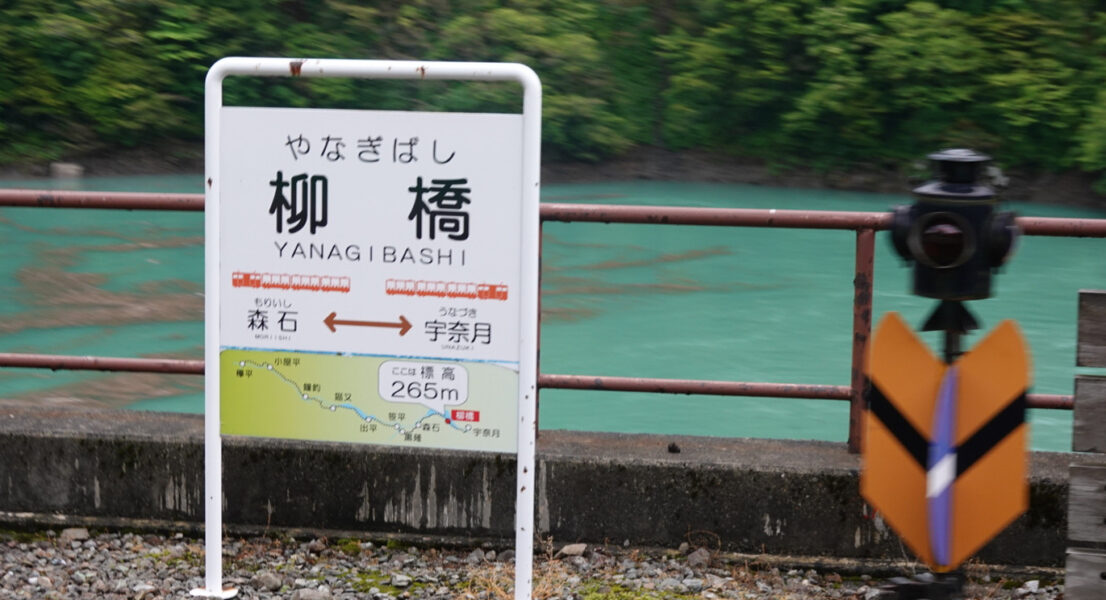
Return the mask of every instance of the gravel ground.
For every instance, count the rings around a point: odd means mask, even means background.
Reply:
[[[229,540],[224,544],[225,582],[238,588],[240,598],[308,600],[351,599],[434,599],[495,600],[512,598],[513,551],[506,549],[413,548],[393,541],[384,544],[352,539],[295,540],[290,538],[258,537]],[[686,546],[672,550],[647,550],[616,546],[554,545],[548,542],[536,550],[534,598],[548,600],[613,600],[686,598],[764,600],[864,599],[889,598],[879,590],[883,579],[864,574],[865,566],[852,563],[844,575],[831,568],[816,570],[780,558],[730,554]],[[82,528],[34,533],[0,533],[0,598],[146,600],[189,597],[189,590],[203,586],[203,541],[180,534],[162,535],[109,532],[92,535]],[[1063,598],[1062,585],[1040,579],[1006,578],[991,574],[984,566],[974,565],[967,572],[969,581],[962,598],[1043,600]]]

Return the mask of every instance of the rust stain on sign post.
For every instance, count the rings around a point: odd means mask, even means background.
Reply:
[[[302,67],[305,61],[302,60],[295,61],[291,61],[289,65],[291,74],[293,76],[300,76],[302,71]]]

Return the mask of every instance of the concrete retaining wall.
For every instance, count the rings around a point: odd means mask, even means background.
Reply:
[[[906,558],[906,553],[895,535],[861,501],[858,491],[859,459],[837,443],[542,431],[538,444],[537,501],[538,532],[560,543],[578,541],[675,547],[684,541],[735,551],[862,558]],[[229,527],[348,530],[376,534],[401,533],[513,540],[515,460],[509,455],[235,438],[224,442],[225,521]],[[152,523],[198,526],[203,520],[203,429],[201,416],[156,413],[0,408],[0,520],[50,524],[65,520],[147,526]],[[978,555],[989,563],[1051,566],[1063,564],[1066,539],[1068,454],[1035,452],[1031,462],[1031,509]]]

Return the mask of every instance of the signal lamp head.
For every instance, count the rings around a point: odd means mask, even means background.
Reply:
[[[988,257],[990,265],[995,268],[999,267],[1005,263],[1013,253],[1020,233],[1016,220],[1015,214],[1011,212],[996,213],[989,224],[988,239]]]
[[[913,258],[924,265],[941,269],[954,268],[964,263],[974,252],[975,247],[974,238],[969,223],[960,215],[948,212],[935,212],[922,215],[915,222],[908,236],[907,242]]]
[[[1013,213],[996,211],[997,200],[993,189],[981,181],[984,167],[990,157],[967,149],[946,149],[928,156],[933,162],[936,178],[914,189],[915,203],[895,208],[891,221],[891,240],[898,255],[913,265],[913,292],[919,296],[954,301],[976,300],[991,297],[991,274],[1009,258],[1019,233]]]
[[[969,149],[957,148],[943,150],[927,156],[934,163],[937,180],[952,191],[958,191],[962,186],[972,187],[981,179],[982,170],[986,163],[992,159],[988,156]]]

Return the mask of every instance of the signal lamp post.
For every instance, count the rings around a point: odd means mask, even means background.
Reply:
[[[961,335],[980,326],[963,303],[992,296],[992,276],[1010,256],[1018,236],[1014,213],[997,211],[995,191],[980,180],[989,157],[968,149],[948,149],[930,155],[936,178],[913,190],[915,203],[894,209],[890,238],[897,253],[912,267],[912,293],[939,301],[920,329],[944,332],[944,361],[938,360],[895,312],[886,314],[873,334],[866,365],[866,435],[861,481],[861,494],[935,574],[891,580],[884,588],[896,600],[960,598],[963,578],[955,573],[961,564],[1028,507],[1025,396],[1031,383],[1028,348],[1015,322],[1003,321],[961,358]]]

